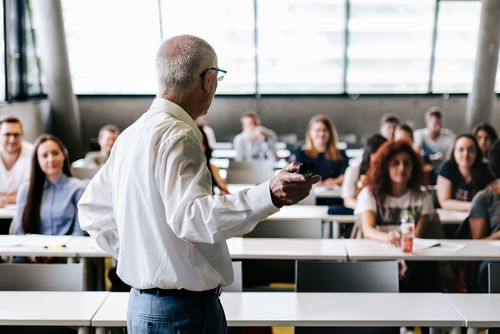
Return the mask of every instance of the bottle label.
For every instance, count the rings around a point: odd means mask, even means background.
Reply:
[[[413,251],[413,241],[414,239],[412,235],[403,235],[402,238],[402,249],[404,253],[412,253]]]

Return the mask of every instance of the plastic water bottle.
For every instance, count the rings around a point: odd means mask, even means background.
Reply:
[[[415,222],[413,216],[409,210],[405,210],[402,215],[401,220],[401,227],[402,241],[401,243],[403,252],[408,253],[413,253],[413,245],[415,229]]]

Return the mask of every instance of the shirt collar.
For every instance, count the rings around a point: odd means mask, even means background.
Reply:
[[[158,110],[167,112],[177,119],[182,121],[188,124],[192,129],[196,135],[197,138],[201,145],[202,140],[202,136],[201,132],[196,124],[189,114],[181,107],[173,102],[163,98],[157,97],[153,102],[151,107]]]
[[[52,186],[57,189],[61,189],[67,181],[68,177],[67,175],[63,174],[63,176],[54,183],[49,182],[47,179],[45,179],[44,184],[44,189],[46,189]]]

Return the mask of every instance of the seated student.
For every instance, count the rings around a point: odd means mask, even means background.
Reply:
[[[498,135],[495,129],[489,124],[485,122],[481,122],[476,124],[473,129],[473,133],[477,140],[483,156],[483,161],[487,163],[490,149],[491,145],[498,139]]]
[[[32,162],[31,176],[28,182],[22,184],[18,192],[17,205],[17,210],[14,221],[16,234],[74,235],[84,235],[78,223],[77,204],[84,190],[84,184],[78,179],[71,177],[71,173],[66,149],[59,139],[51,135],[43,135],[36,140]]]
[[[426,232],[430,215],[434,213],[434,209],[431,194],[420,190],[423,183],[423,177],[421,161],[420,157],[416,154],[411,145],[404,141],[387,141],[377,151],[371,161],[370,168],[367,173],[366,184],[358,196],[355,214],[360,221],[364,237],[370,239],[391,244],[397,247],[401,247],[401,236],[399,229],[402,213],[409,209],[416,223],[415,232],[415,237],[422,237]],[[402,291],[436,291],[440,289],[435,267],[413,263],[409,264],[402,287]],[[431,271],[420,278],[417,273],[423,274],[424,267]]]
[[[31,158],[33,151],[33,146],[31,143],[24,141],[24,136],[22,124],[19,119],[12,117],[8,117],[0,120],[0,207],[8,204],[12,204],[16,203],[17,193],[19,186],[29,178]]]
[[[472,199],[477,192],[485,188],[494,179],[488,169],[487,165],[482,162],[482,154],[475,137],[471,134],[461,134],[456,138],[450,159],[444,163],[439,173],[437,180],[437,196],[441,207],[450,210],[469,211],[471,207],[471,203]]]
[[[399,117],[395,114],[391,113],[386,113],[380,118],[379,127],[379,133],[383,136],[388,140],[394,140],[397,127],[400,125],[400,121]]]
[[[291,158],[301,163],[309,161],[313,161],[315,165],[314,174],[321,176],[321,181],[316,185],[329,186],[334,186],[342,184],[344,177],[344,173],[348,165],[348,158],[343,150],[338,150],[337,145],[338,140],[336,130],[332,122],[328,116],[320,114],[311,118],[308,125],[306,133],[306,141],[304,146],[296,151],[295,155]]]
[[[92,151],[87,153],[84,159],[84,165],[81,167],[97,168],[103,165],[108,159],[112,149],[112,147],[118,136],[120,131],[116,126],[111,124],[108,124],[100,128],[98,135],[98,143],[100,147],[100,151]]]
[[[277,156],[275,146],[277,138],[276,134],[271,130],[266,128],[261,125],[260,117],[254,111],[248,111],[241,118],[241,122],[242,132],[235,136],[233,143],[236,154],[235,160],[239,161],[260,160],[276,160]]]
[[[364,147],[363,155],[361,163],[359,166],[349,166],[346,170],[343,184],[342,185],[342,197],[344,200],[344,205],[349,208],[354,209],[356,206],[356,198],[363,185],[363,181],[370,165],[370,162],[375,153],[381,145],[388,140],[380,134],[375,134],[368,139]]]
[[[220,175],[218,167],[210,163],[212,155],[212,149],[209,144],[207,135],[206,135],[204,127],[198,126],[202,135],[202,149],[205,155],[207,161],[207,165],[209,169],[212,179],[212,188],[217,187],[220,195],[225,195],[229,194],[229,189],[228,191],[227,185],[224,180]]]
[[[446,158],[446,155],[450,150],[455,139],[454,133],[450,130],[442,127],[442,121],[443,117],[441,109],[437,107],[430,107],[425,113],[425,119],[426,127],[415,131],[414,136],[415,145],[419,147],[422,155],[430,160],[434,168],[434,172],[437,174]]]
[[[472,239],[481,239],[500,240],[500,140],[498,140],[491,145],[489,164],[489,168],[496,179],[487,187],[477,193],[473,200],[469,218],[471,235]],[[486,293],[487,279],[487,262],[483,262],[480,267],[480,288]]]
[[[406,123],[399,126],[396,131],[395,140],[402,140],[407,142],[412,145],[417,154],[421,155],[420,148],[414,143],[413,136],[413,127],[409,124]],[[423,157],[424,161],[423,162],[423,169],[425,177],[425,183],[431,185],[436,185],[436,176],[434,172],[433,166],[430,162],[429,157]]]

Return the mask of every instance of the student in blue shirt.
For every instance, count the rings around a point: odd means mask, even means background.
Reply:
[[[35,143],[31,172],[30,181],[21,185],[17,197],[17,210],[15,220],[15,234],[69,235],[84,235],[79,225],[77,211],[77,204],[85,188],[84,183],[78,179],[71,177],[68,155],[65,146],[58,138],[50,135],[42,135]]]
[[[309,161],[315,162],[314,174],[321,176],[321,181],[317,184],[330,187],[342,184],[344,177],[344,173],[348,165],[348,159],[345,153],[337,148],[337,133],[333,123],[328,116],[319,114],[313,117],[309,122],[306,134],[306,144],[295,153],[295,160],[301,163]]]

